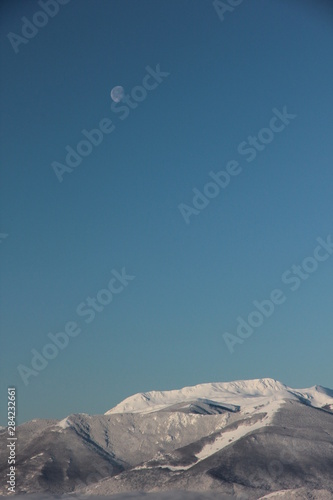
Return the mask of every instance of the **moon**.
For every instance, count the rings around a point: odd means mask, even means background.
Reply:
[[[121,101],[124,96],[124,88],[121,86],[115,86],[111,91],[110,95],[113,101],[117,103]]]

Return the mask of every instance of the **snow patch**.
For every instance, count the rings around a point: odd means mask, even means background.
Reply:
[[[248,424],[247,421],[242,422],[236,429],[231,429],[224,432],[219,436],[217,436],[213,443],[210,443],[204,446],[202,450],[195,455],[198,459],[197,463],[218,452],[233,442],[234,442],[257,429],[270,425],[272,421],[273,417],[276,412],[282,405],[280,401],[275,401],[269,405],[265,407],[265,413],[267,413],[266,417],[252,424]],[[263,424],[263,420],[265,421]]]
[[[45,454],[44,453],[43,451],[42,453],[40,453],[34,456],[30,457],[30,460],[34,459]]]
[[[61,429],[65,429],[69,427],[70,427],[70,422],[67,416],[66,418],[60,421],[57,425],[57,427],[60,427]]]

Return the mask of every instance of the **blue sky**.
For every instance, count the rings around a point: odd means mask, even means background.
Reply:
[[[1,42],[2,51],[1,98],[1,235],[1,278],[1,400],[5,402],[8,385],[17,387],[19,422],[34,418],[62,418],[73,412],[102,413],[126,397],[140,391],[173,389],[205,382],[271,377],[298,388],[319,384],[332,388],[332,300],[333,256],[318,263],[318,268],[294,292],[281,279],[282,274],[312,256],[320,238],[332,235],[332,86],[333,10],[330,2],[257,0],[245,1],[221,19],[210,0],[102,0],[98,2],[70,0],[31,38],[13,48],[8,32],[22,36],[23,17],[42,23],[45,16],[33,17],[41,8],[37,1],[2,1]],[[253,301],[267,299],[275,288],[281,289],[287,299],[231,354],[222,336],[226,332],[236,335],[238,316],[245,318],[254,310]],[[111,120],[114,128],[60,183],[52,167],[53,162],[65,163],[66,145],[75,148],[84,137],[80,131],[96,129],[104,118]],[[157,64],[168,75],[122,120],[111,108],[110,90],[120,84],[128,95]],[[237,161],[242,171],[186,224],[178,205],[193,206],[193,187],[202,193],[212,171],[219,172],[232,160]],[[29,376],[25,386],[16,366],[31,367],[32,348],[41,353],[51,333],[63,332],[67,322],[76,322],[80,332],[36,375]],[[109,285],[113,270],[135,276],[90,323],[76,313],[77,306]],[[238,150],[239,145],[269,126],[275,108],[282,112],[284,106],[295,116],[250,162]]]

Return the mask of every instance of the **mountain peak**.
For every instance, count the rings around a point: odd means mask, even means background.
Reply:
[[[317,386],[307,389],[293,389],[274,379],[270,378],[260,378],[262,379],[241,380],[226,382],[205,383],[176,390],[162,391],[152,391],[136,394],[126,399],[113,408],[106,412],[106,414],[121,413],[148,413],[165,409],[172,405],[189,402],[198,401],[205,399],[213,402],[238,406],[252,406],[256,404],[266,404],[275,400],[280,400],[293,399],[306,401],[311,405],[318,407],[322,407],[327,403],[327,399],[332,399],[333,395],[332,391]]]
[[[35,420],[20,427],[21,440],[25,443],[20,468],[19,492],[34,493],[50,488],[44,477],[52,477],[52,486],[57,492],[74,491],[87,495],[96,494],[110,498],[111,493],[151,491],[161,488],[182,489],[186,483],[189,490],[197,490],[199,483],[202,490],[214,490],[220,499],[220,492],[238,491],[241,484],[246,498],[264,498],[261,494],[285,488],[286,470],[288,488],[299,487],[301,477],[312,490],[325,487],[324,496],[312,495],[311,498],[332,498],[328,490],[333,491],[332,474],[327,464],[333,463],[333,391],[317,385],[306,389],[293,389],[272,378],[206,383],[177,390],[143,392],[130,397],[103,415],[72,414],[62,420]],[[6,433],[3,429],[0,433],[0,443],[4,450],[7,442]],[[272,464],[279,464],[278,475],[272,473]],[[0,496],[5,490],[5,479],[0,485]],[[298,467],[289,467],[291,458]],[[288,489],[285,498],[293,498]],[[90,484],[93,477],[98,484]],[[35,466],[32,474],[31,463]]]

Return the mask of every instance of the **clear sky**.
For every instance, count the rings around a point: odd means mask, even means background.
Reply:
[[[35,14],[42,9],[36,0],[13,0],[1,2],[1,222],[0,226],[1,288],[1,407],[6,408],[7,386],[17,387],[19,423],[34,418],[62,418],[73,412],[103,413],[126,397],[141,391],[173,389],[205,382],[271,377],[296,388],[319,384],[333,388],[332,350],[333,256],[315,240],[333,235],[332,217],[333,4],[328,1],[246,0],[224,13],[209,0],[73,0],[46,7],[52,15]],[[284,300],[246,340],[237,335],[238,316],[246,320],[258,301],[268,300],[274,288],[282,291]],[[51,341],[48,334],[62,332],[66,329],[76,333],[43,370],[32,366],[33,349],[40,353]],[[79,148],[85,155],[74,169],[65,164],[66,145],[75,150],[84,137],[81,131],[96,129],[102,122],[105,132],[99,145],[80,144]],[[195,208],[194,191],[214,190],[210,173],[232,169],[234,174],[214,198],[200,200],[205,209]],[[122,85],[128,103],[111,104],[110,89]],[[310,271],[297,280],[291,266],[303,264]],[[239,339],[230,353],[224,337],[226,331]],[[124,286],[111,271],[122,272],[134,277]],[[54,161],[65,166],[61,183],[53,169]],[[23,383],[18,364],[31,370]],[[118,293],[100,292],[110,284]],[[95,297],[112,302],[102,307]],[[285,118],[271,120],[285,109]],[[39,28],[28,25],[34,19]],[[184,217],[184,204],[190,216]],[[95,133],[95,144],[102,137]]]

